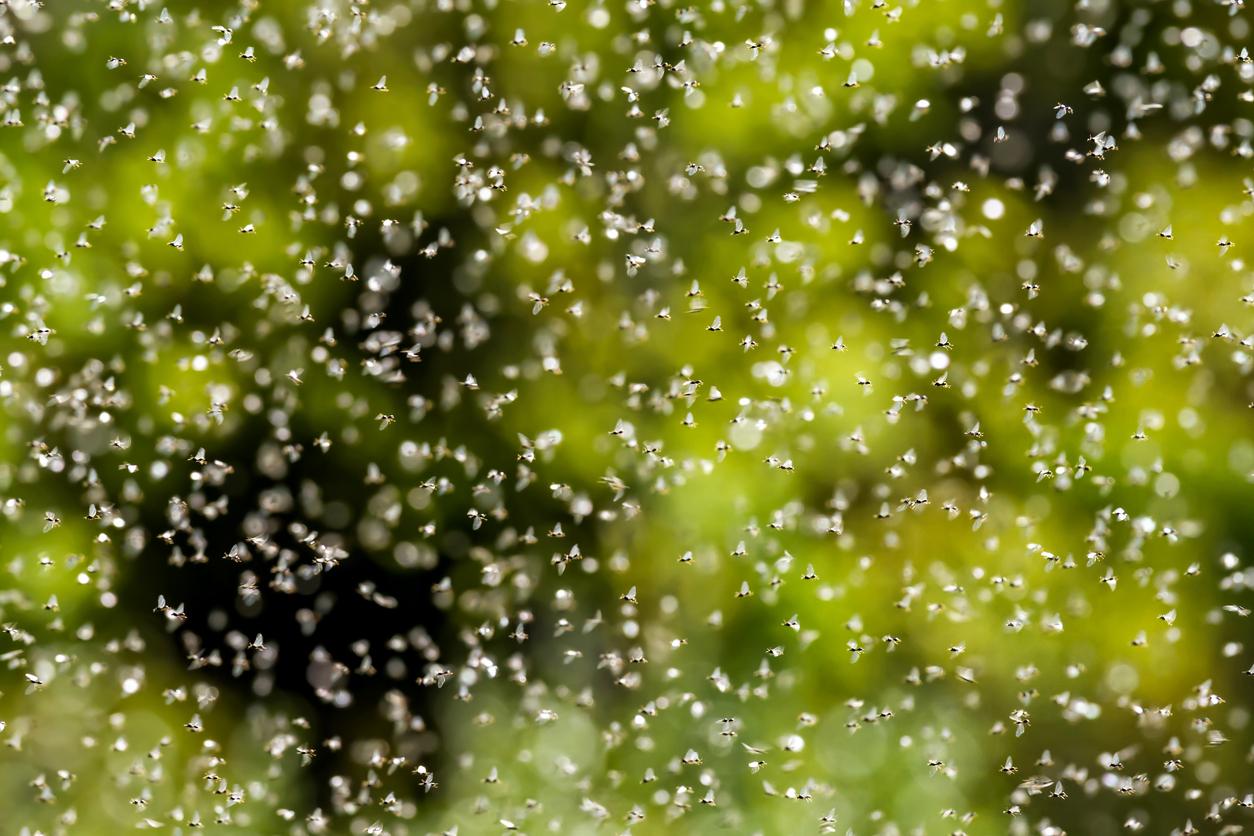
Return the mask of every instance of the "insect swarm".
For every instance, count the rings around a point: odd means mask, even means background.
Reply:
[[[12,832],[69,833],[122,828],[292,834],[482,832],[991,833],[1236,832],[1250,824],[1249,637],[1252,323],[1249,15],[1241,3],[1022,3],[562,2],[48,3],[13,0],[0,6],[0,428],[0,773]]]

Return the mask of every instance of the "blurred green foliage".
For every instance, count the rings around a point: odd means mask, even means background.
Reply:
[[[334,774],[360,783],[375,749],[433,764],[441,787],[424,794],[407,767],[379,780],[404,800],[397,816],[372,800],[326,826],[354,834],[383,819],[388,832],[496,832],[505,818],[532,832],[590,833],[601,828],[584,799],[606,806],[617,829],[633,804],[649,812],[635,832],[811,832],[834,806],[843,832],[993,832],[1050,821],[1072,833],[1115,833],[1131,815],[1157,833],[1202,820],[1218,799],[1249,791],[1250,717],[1241,674],[1249,623],[1219,607],[1251,602],[1239,563],[1250,543],[1249,347],[1210,340],[1220,323],[1248,329],[1249,271],[1239,262],[1251,207],[1239,189],[1249,161],[1211,148],[1184,162],[1166,153],[1196,119],[1171,105],[1200,81],[1178,42],[1182,22],[1239,42],[1247,30],[1218,6],[902,3],[899,23],[867,4],[709,4],[696,10],[521,2],[171,4],[169,25],[142,4],[70,1],[4,10],[6,103],[25,123],[0,130],[3,412],[0,621],[15,625],[0,678],[0,832],[106,832],[151,818],[175,829],[174,807],[256,834],[308,828]],[[462,632],[497,620],[503,673],[462,702],[403,678],[427,731],[396,734],[375,691],[348,710],[326,705],[299,676],[259,689],[251,675],[186,671],[188,649],[151,609],[153,592],[227,593],[217,608],[267,636],[287,628],[289,610],[242,605],[231,568],[171,567],[160,533],[171,497],[192,494],[190,455],[200,448],[233,464],[231,502],[245,513],[267,489],[316,482],[321,513],[304,513],[369,576],[427,602],[399,615],[432,631],[448,659]],[[381,310],[404,331],[427,305],[452,339],[428,344],[402,381],[370,376],[364,316]],[[1164,114],[1130,121],[1124,102],[1080,101],[1090,80],[1118,91],[1154,49],[1162,54]],[[1128,773],[1159,778],[1170,738],[1179,737],[1188,767],[1174,791],[1104,787],[1100,753],[1122,752]],[[1068,802],[1035,795],[1016,819],[1003,812],[1044,749],[1071,771]],[[1124,130],[1105,193],[1066,154],[1088,130]],[[455,189],[457,154],[506,167],[509,191],[468,202]],[[1070,26],[1092,18],[1135,50],[1131,68],[1069,43]],[[701,86],[634,78],[644,117],[631,117],[619,88],[654,58],[688,67]],[[558,429],[562,443],[538,454],[539,483],[514,493],[519,441]],[[604,653],[645,648],[640,691],[615,686]],[[571,590],[575,625],[599,611],[613,629],[553,636],[561,588]],[[187,733],[197,699],[168,696],[194,680],[217,693],[202,736]],[[1250,132],[1229,87],[1197,121]],[[306,448],[324,431],[334,443],[317,464],[275,464],[289,440]],[[56,398],[109,377],[114,400],[75,411]],[[939,240],[952,209],[955,247],[922,268],[911,261],[915,242]],[[325,327],[336,331],[347,373],[337,380],[315,356]],[[491,101],[475,101],[475,63],[449,59],[469,43],[490,68]],[[394,621],[346,625],[381,655]],[[474,130],[474,117],[500,100],[516,124]],[[993,104],[1007,84],[1022,89],[1016,119],[997,119]],[[1077,109],[1069,139],[1052,140],[1055,101]],[[118,507],[108,530],[81,511],[100,494]],[[521,609],[538,619],[526,645],[504,642]],[[943,331],[955,344],[941,389],[932,348]],[[638,514],[614,505],[605,476],[622,476]],[[343,277],[375,277],[387,257],[403,267],[394,287]],[[490,323],[491,339],[472,346],[465,306]],[[578,542],[584,555],[558,577],[549,558]],[[242,534],[219,530],[207,551],[214,565]],[[497,418],[483,409],[483,393],[519,392]],[[443,227],[455,242],[429,259],[414,255]],[[405,457],[407,439],[466,454]],[[613,514],[580,514],[556,484]],[[822,637],[804,644],[782,621],[792,615]],[[812,804],[768,796],[774,790],[810,786]],[[429,591],[445,574],[462,594],[454,604]],[[962,48],[962,61],[930,67],[927,52]],[[499,489],[472,492],[489,467],[506,472]],[[1228,703],[1187,711],[1202,685]],[[760,773],[738,742],[770,745]],[[715,720],[727,716],[744,730],[729,748]],[[446,476],[450,492],[418,496],[418,483]],[[294,745],[318,745],[317,769],[302,767]],[[820,185],[793,204],[780,197],[804,179]],[[27,339],[36,318],[53,331],[45,346]],[[819,52],[829,39],[853,45],[831,62]],[[826,176],[806,171],[829,137]],[[1017,738],[1011,713],[1028,706],[1032,724]],[[872,70],[842,89],[854,55]],[[494,561],[507,581],[474,591]],[[964,146],[954,160],[925,150],[944,141]],[[692,747],[706,763],[666,773]],[[893,225],[900,209],[916,220],[908,241]],[[639,231],[607,235],[607,211]],[[1231,739],[1209,747],[1201,715]],[[751,231],[729,238],[729,206]],[[334,570],[317,582],[351,599]],[[845,641],[876,643],[853,664]],[[469,527],[467,508],[490,514],[481,531]],[[1114,508],[1128,508],[1135,525],[1109,523]],[[609,431],[629,420],[636,447]],[[588,106],[562,85],[581,77]],[[97,473],[72,475],[81,450]],[[681,819],[675,785],[693,786]],[[718,807],[696,803],[714,781]],[[1226,230],[1239,252],[1215,252]],[[65,468],[40,466],[55,447]],[[25,672],[49,682],[28,694]],[[1045,239],[1022,235],[1040,217]],[[715,41],[737,60],[712,60]],[[47,183],[71,196],[46,202]],[[728,280],[748,267],[748,290]]]

